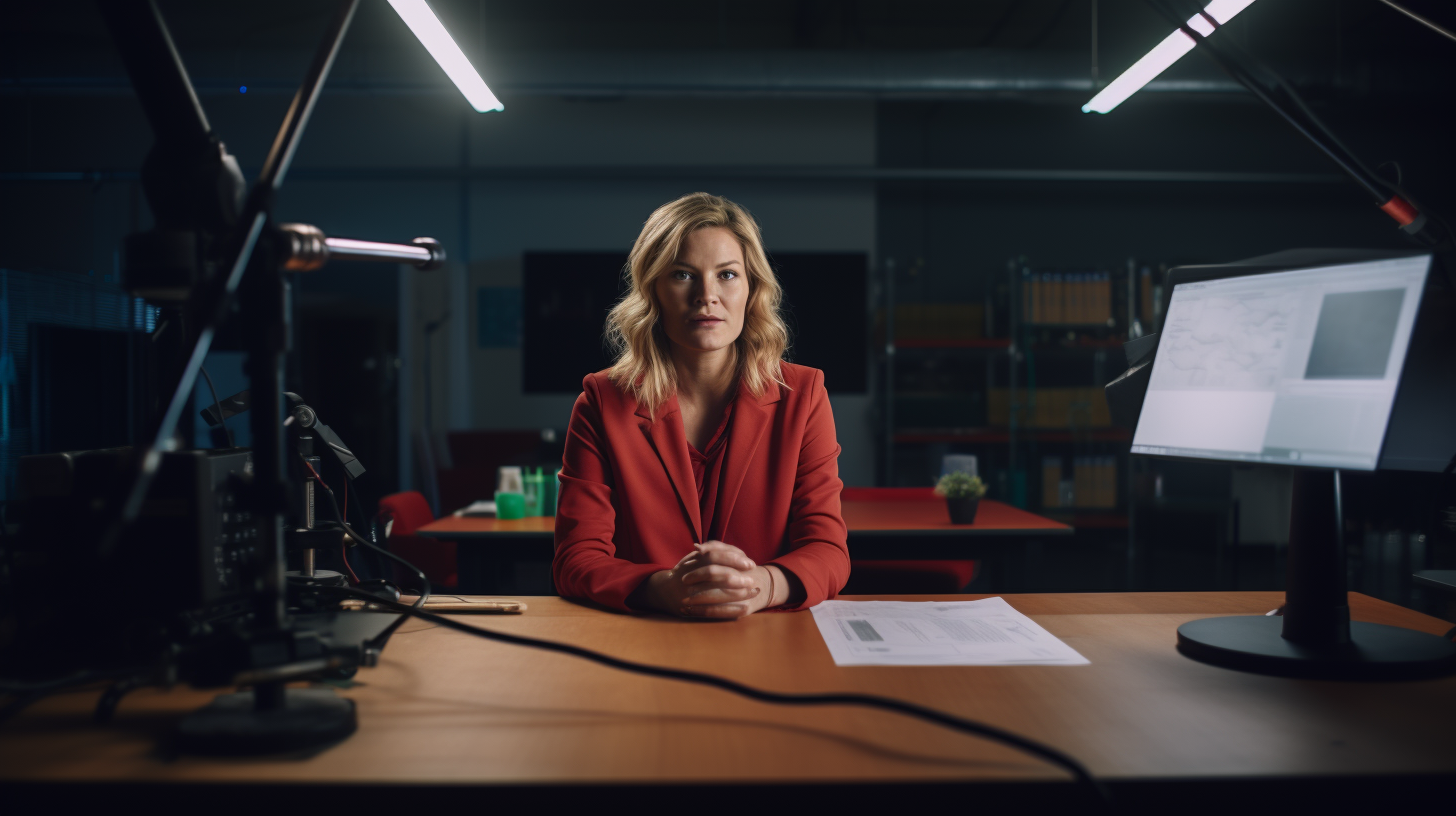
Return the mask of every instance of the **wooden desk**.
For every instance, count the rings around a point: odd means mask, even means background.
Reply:
[[[459,592],[493,594],[508,593],[517,588],[514,567],[519,562],[548,562],[553,558],[555,517],[531,517],[513,520],[502,520],[492,517],[447,515],[417,529],[416,534],[424,537],[455,541]]]
[[[842,502],[842,514],[849,530],[849,543],[853,557],[860,559],[978,559],[997,554],[1007,545],[1024,541],[1029,537],[1072,535],[1073,527],[990,499],[981,500],[975,522],[969,525],[950,524],[944,499],[935,496],[931,488],[852,488],[845,491],[846,498]]]
[[[555,516],[533,517],[510,520],[503,520],[492,517],[447,515],[417,529],[415,534],[427,537],[458,541],[465,541],[489,539],[498,540],[534,540],[550,542],[554,539]]]
[[[850,552],[856,559],[932,560],[937,559],[977,559],[985,561],[994,581],[1001,554],[1006,546],[1020,544],[1032,536],[1060,536],[1072,534],[1072,527],[993,500],[982,500],[974,525],[951,525],[943,499],[935,496],[930,488],[875,488],[849,490],[841,508],[849,533]],[[554,516],[502,521],[491,517],[466,517],[449,515],[417,529],[417,535],[456,541],[458,570],[464,591],[495,591],[516,560],[550,561],[554,538]]]
[[[88,720],[97,692],[78,692],[43,701],[0,729],[0,781],[49,782],[46,795],[65,795],[73,782],[255,784],[358,785],[353,798],[376,802],[394,786],[435,786],[427,803],[525,801],[539,808],[576,797],[636,799],[642,786],[777,785],[776,792],[809,791],[820,804],[865,805],[875,793],[903,803],[914,787],[1010,782],[966,792],[965,803],[995,801],[998,795],[1024,805],[1042,795],[1085,806],[1059,771],[1002,746],[890,714],[853,708],[787,708],[756,703],[713,689],[622,673],[578,659],[486,641],[412,621],[392,640],[378,668],[360,671],[360,684],[342,693],[358,702],[360,729],[351,739],[313,756],[286,760],[170,758],[154,747],[179,716],[209,701],[210,694],[186,689],[137,691],[123,702],[112,727],[97,727]],[[1006,728],[1069,752],[1121,792],[1124,805],[1174,779],[1212,802],[1222,795],[1246,813],[1275,792],[1274,783],[1336,793],[1386,774],[1449,786],[1456,763],[1456,678],[1388,684],[1294,680],[1239,673],[1194,662],[1175,652],[1175,629],[1183,622],[1215,614],[1261,614],[1282,602],[1281,592],[1006,595],[1005,598],[1092,661],[1077,667],[835,667],[808,613],[756,615],[739,622],[712,624],[602,612],[553,597],[530,597],[524,617],[470,617],[479,626],[577,644],[633,660],[710,672],[765,688],[794,692],[855,691],[891,695]],[[1440,633],[1445,622],[1351,593],[1353,618]]]

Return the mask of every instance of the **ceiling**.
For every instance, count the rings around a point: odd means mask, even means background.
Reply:
[[[1081,93],[1121,71],[1166,34],[1170,26],[1141,0],[746,0],[601,2],[582,0],[432,0],[431,5],[473,61],[501,92],[570,95],[653,93],[842,94],[946,96],[1059,91]],[[1456,60],[1456,46],[1373,0],[1262,0],[1228,24],[1226,35],[1300,85],[1357,93],[1378,87],[1384,92],[1452,94],[1444,80]],[[262,91],[288,91],[301,74],[337,3],[315,0],[158,0],[175,41],[202,92],[248,84]],[[79,0],[55,0],[43,3],[0,0],[0,93],[63,93],[126,88],[125,77],[93,4]],[[417,90],[439,86],[439,72],[384,0],[363,0],[331,81],[332,90]],[[1166,89],[1235,92],[1238,88],[1205,60],[1185,59],[1164,77],[1185,85]],[[1456,26],[1456,10],[1440,0],[1408,0],[1408,6]]]

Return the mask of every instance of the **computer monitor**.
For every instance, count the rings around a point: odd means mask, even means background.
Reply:
[[[1174,284],[1131,451],[1140,454],[1362,470],[1377,467],[1432,258],[1419,255]]]
[[[1178,629],[1178,649],[1189,657],[1224,667],[1271,674],[1329,678],[1410,679],[1456,673],[1456,644],[1433,635],[1396,627],[1349,621],[1342,530],[1339,470],[1443,470],[1456,452],[1456,426],[1450,406],[1456,403],[1456,360],[1450,287],[1427,287],[1434,260],[1430,254],[1395,256],[1346,251],[1296,251],[1234,264],[1170,270],[1165,315],[1131,447],[1132,454],[1295,467],[1283,617],[1241,616],[1192,620]]]

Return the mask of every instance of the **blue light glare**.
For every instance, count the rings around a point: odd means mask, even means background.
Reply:
[[[239,86],[239,92],[242,94],[246,94],[249,88],[245,85]]]

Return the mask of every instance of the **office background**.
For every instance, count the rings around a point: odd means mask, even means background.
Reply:
[[[525,272],[580,252],[608,276],[654,206],[696,189],[728,196],[754,212],[804,319],[840,321],[848,345],[799,344],[795,361],[850,371],[828,382],[844,452],[839,467],[847,485],[931,485],[946,453],[977,454],[993,496],[1075,524],[1071,541],[1036,545],[1008,569],[1012,590],[1278,588],[1288,508],[1287,474],[1226,465],[1135,462],[1101,412],[1098,389],[1123,368],[1120,347],[1132,315],[1156,323],[1141,289],[1177,263],[1218,263],[1300,246],[1406,247],[1394,227],[1305,140],[1196,53],[1109,116],[1080,113],[1080,104],[1167,32],[1166,22],[1134,0],[632,3],[440,0],[432,5],[506,105],[504,113],[474,114],[384,2],[363,4],[277,206],[280,219],[316,224],[330,234],[392,240],[438,237],[452,260],[437,273],[343,264],[297,279],[291,382],[361,454],[380,494],[406,488],[450,492],[451,433],[562,430],[576,393],[531,388],[531,332],[556,315],[578,320]],[[0,255],[3,283],[0,437],[5,499],[14,495],[14,459],[28,453],[129,443],[140,430],[128,376],[155,316],[119,290],[121,238],[150,223],[137,172],[152,137],[93,7],[71,2],[4,5],[0,15]],[[1453,209],[1450,128],[1456,46],[1371,0],[1263,0],[1222,31],[1290,80],[1360,157],[1403,183],[1433,212]],[[329,14],[327,3],[162,3],[212,125],[252,178]],[[1356,477],[1347,522],[1356,589],[1434,612],[1440,606],[1405,579],[1411,568],[1456,566],[1451,486],[1439,478],[1385,474]],[[1032,287],[1072,273],[1105,275],[1119,299],[1129,274],[1139,295],[1106,326],[1022,325],[1013,357],[1010,319]],[[239,355],[225,337],[208,363],[224,395],[245,387]],[[1455,23],[1441,3],[1411,1],[1412,7]]]

